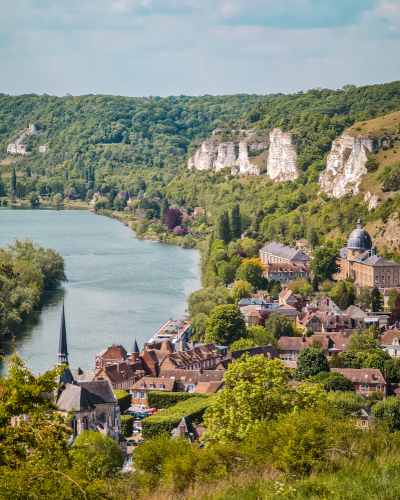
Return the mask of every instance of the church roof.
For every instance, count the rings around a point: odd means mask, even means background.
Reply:
[[[60,410],[67,411],[73,408],[77,411],[91,410],[95,408],[91,401],[90,394],[86,389],[74,384],[68,384],[61,394],[56,404]]]
[[[113,392],[112,387],[108,380],[100,380],[98,381],[78,381],[77,384],[80,387],[86,390],[90,393],[90,399],[93,404],[109,403],[113,403],[117,402],[116,398]]]
[[[140,354],[140,353],[137,342],[136,337],[135,339],[132,347],[132,351],[130,351],[134,354]]]
[[[65,323],[64,304],[64,299],[62,299],[61,321],[60,328],[59,344],[58,355],[58,366],[64,365],[64,364],[68,365],[68,355],[67,348],[66,329]]]

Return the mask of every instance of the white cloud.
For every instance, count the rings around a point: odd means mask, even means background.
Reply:
[[[397,0],[377,2],[373,8],[360,14],[357,22],[337,27],[301,29],[249,24],[245,13],[258,8],[261,14],[280,14],[285,9],[290,13],[311,9],[316,0],[290,0],[278,3],[267,0],[255,0],[250,4],[241,0],[106,0],[36,0],[0,0],[0,92],[19,93],[28,92],[64,94],[103,93],[127,95],[214,94],[241,92],[255,93],[290,92],[317,87],[339,88],[349,82],[359,85],[396,80],[400,47],[398,35],[400,6]],[[335,2],[321,1],[320,10],[330,8]],[[236,19],[233,25],[225,24],[226,19]]]

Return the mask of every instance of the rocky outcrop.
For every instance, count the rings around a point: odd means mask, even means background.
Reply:
[[[245,140],[239,143],[239,156],[235,155],[235,147],[233,142],[225,143],[221,143],[216,147],[212,141],[207,140],[202,143],[201,148],[188,161],[188,169],[207,170],[213,168],[216,172],[228,167],[239,167],[237,168],[232,168],[230,172],[234,175],[237,173],[248,173],[252,175],[260,175],[260,168],[255,164],[251,163],[248,154],[248,146]],[[251,150],[264,149],[265,145],[263,143],[261,149],[259,144],[250,144]]]
[[[203,142],[201,147],[196,153],[193,157],[189,158],[188,164],[188,168],[190,169],[194,168],[198,170],[206,170],[213,167],[213,163],[215,158],[215,149],[212,141],[207,140]]]
[[[319,183],[321,190],[331,197],[339,198],[350,192],[354,194],[358,194],[362,176],[368,172],[365,166],[367,159],[365,149],[371,151],[375,148],[380,146],[380,141],[362,140],[355,138],[345,132],[341,137],[332,142],[331,152],[328,156],[326,170],[320,173]]]
[[[222,143],[218,145],[217,152],[217,157],[214,163],[215,171],[219,171],[226,167],[231,167],[235,165],[236,161],[235,148],[233,143]]]
[[[368,206],[368,210],[371,211],[372,209],[376,209],[380,204],[378,200],[378,196],[376,195],[371,195],[371,193],[370,192],[366,192],[365,196],[363,201],[366,203],[367,202],[369,202]]]
[[[270,142],[269,153],[267,163],[267,173],[271,180],[279,181],[294,180],[299,176],[299,172],[297,169],[297,154],[291,142],[292,134],[283,132],[280,128],[276,128],[269,134],[270,138]]]

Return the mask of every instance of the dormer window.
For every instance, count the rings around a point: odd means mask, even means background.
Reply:
[[[160,383],[160,389],[161,389],[165,388],[165,384],[164,383]]]
[[[145,383],[141,383],[141,388],[145,388]]]
[[[155,388],[155,384],[153,383],[152,383],[149,385],[151,386],[149,387],[154,389]]]

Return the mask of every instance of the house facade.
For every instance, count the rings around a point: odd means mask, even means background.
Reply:
[[[339,373],[349,379],[353,384],[356,393],[361,395],[366,398],[369,395],[377,391],[382,391],[386,395],[389,393],[389,388],[385,378],[381,371],[377,369],[347,369],[332,368],[331,371]]]
[[[148,407],[147,401],[147,397],[148,393],[153,391],[172,392],[183,392],[183,388],[179,380],[175,379],[171,379],[156,377],[146,376],[131,386],[129,390],[132,395],[132,404],[144,405],[144,406]]]

